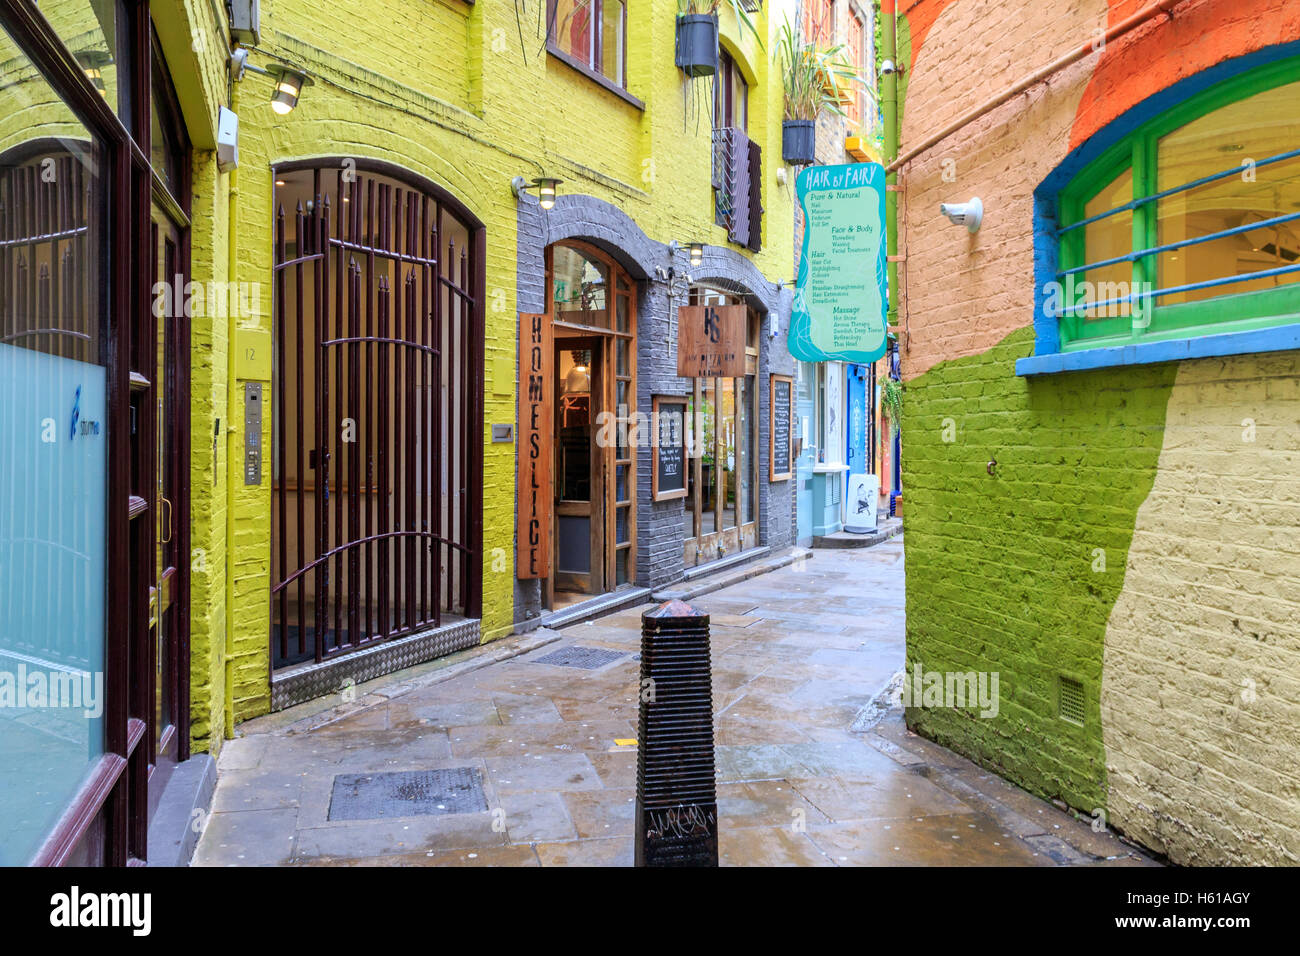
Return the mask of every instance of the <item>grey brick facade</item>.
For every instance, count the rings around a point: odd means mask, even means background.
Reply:
[[[786,347],[785,333],[792,299],[790,288],[780,288],[761,274],[749,258],[730,248],[707,246],[701,266],[692,271],[685,248],[674,253],[669,245],[652,240],[618,207],[587,195],[562,195],[550,211],[543,211],[533,196],[524,196],[518,203],[517,275],[517,311],[524,315],[545,311],[545,247],[565,239],[581,239],[601,249],[617,260],[637,286],[637,400],[640,411],[649,414],[654,395],[685,396],[691,382],[676,375],[676,307],[685,302],[671,297],[666,276],[670,268],[677,277],[689,274],[692,281],[715,285],[743,298],[765,318],[760,332],[759,383],[759,543],[776,549],[794,544],[792,521],[793,481],[768,483],[769,374],[793,375],[794,363]],[[637,585],[658,588],[682,578],[684,533],[681,501],[651,502],[651,455],[642,450],[637,459]],[[515,619],[517,626],[541,615],[541,586],[539,581],[515,581]],[[777,335],[771,335],[774,315]]]

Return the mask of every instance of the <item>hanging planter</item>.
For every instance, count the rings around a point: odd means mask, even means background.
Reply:
[[[782,157],[785,162],[792,165],[812,165],[815,161],[816,123],[812,120],[796,120],[783,121]]]
[[[676,27],[676,66],[692,77],[714,75],[718,65],[718,20],[715,14],[686,14],[677,16]]]
[[[817,118],[823,113],[844,116],[843,103],[853,95],[853,85],[862,82],[858,72],[844,57],[842,44],[821,50],[803,37],[787,20],[778,32],[777,60],[781,67],[784,92],[783,160],[792,165],[809,165],[815,163],[815,131]]]

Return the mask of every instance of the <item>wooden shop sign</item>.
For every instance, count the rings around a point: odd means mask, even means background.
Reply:
[[[680,306],[678,316],[678,375],[687,378],[740,378],[746,374],[746,330],[748,307],[744,305],[720,306],[714,305]]]
[[[553,356],[552,329],[549,316],[521,314],[519,324],[518,442],[517,449],[518,526],[516,566],[519,579],[543,579],[549,577],[550,569],[552,516],[553,406]]]

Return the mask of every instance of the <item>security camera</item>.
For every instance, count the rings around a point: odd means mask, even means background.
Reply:
[[[978,198],[973,198],[967,203],[951,204],[947,203],[941,204],[941,213],[947,217],[953,225],[965,225],[968,231],[973,234],[978,231],[982,223],[983,211],[982,201]]]
[[[896,65],[892,59],[885,59],[881,66],[881,72],[882,76],[889,76],[894,74],[898,71]]]

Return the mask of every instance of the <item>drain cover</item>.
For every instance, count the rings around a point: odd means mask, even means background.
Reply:
[[[328,820],[363,820],[428,815],[482,812],[488,809],[478,769],[467,767],[426,771],[393,772],[335,775],[328,816]]]
[[[627,653],[611,650],[577,646],[570,646],[553,652],[533,661],[533,663],[588,669],[597,669],[625,657]]]

